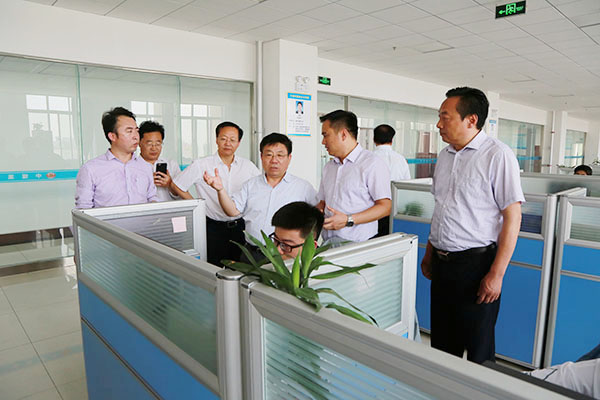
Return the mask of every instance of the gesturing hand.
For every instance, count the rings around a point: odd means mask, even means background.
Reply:
[[[333,214],[329,217],[325,218],[323,228],[330,230],[337,230],[341,229],[345,227],[348,219],[348,216],[345,214],[328,206],[327,205],[327,210]]]
[[[222,190],[223,188],[222,180],[221,179],[217,168],[215,168],[215,175],[213,176],[209,175],[207,171],[205,171],[203,177],[206,183],[214,189],[218,191]]]

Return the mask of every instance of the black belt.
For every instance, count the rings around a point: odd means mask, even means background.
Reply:
[[[439,249],[433,248],[434,252],[440,260],[445,261],[449,261],[471,255],[483,254],[496,248],[496,243],[491,243],[490,245],[482,247],[471,248],[466,250],[453,252],[445,251]]]
[[[243,218],[241,218],[231,221],[219,221],[206,217],[207,223],[211,223],[211,224],[219,226],[223,226],[230,229],[236,228],[239,225],[244,221]]]

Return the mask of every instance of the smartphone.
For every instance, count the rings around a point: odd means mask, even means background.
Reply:
[[[161,172],[165,174],[167,174],[167,163],[157,163],[156,166],[156,172]]]

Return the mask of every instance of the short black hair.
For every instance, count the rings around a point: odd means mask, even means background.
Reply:
[[[135,121],[136,119],[135,115],[131,112],[123,107],[116,107],[108,111],[103,113],[102,118],[102,124],[106,139],[112,144],[112,143],[108,135],[111,132],[116,133],[116,127],[117,121],[119,116],[123,116],[133,118]]]
[[[232,122],[228,121],[224,121],[217,125],[216,130],[215,128],[216,137],[218,138],[221,129],[225,128],[226,127],[232,127],[238,130],[238,140],[241,141],[243,134],[243,130],[236,124]]]
[[[382,144],[391,143],[395,134],[394,128],[389,125],[385,124],[381,124],[374,129],[374,140],[375,144]]]
[[[153,121],[148,120],[141,123],[139,127],[139,134],[140,140],[142,139],[145,133],[154,132],[160,132],[162,140],[164,140],[165,134],[164,127],[160,123]]]
[[[469,115],[478,115],[478,120],[476,126],[480,131],[483,127],[488,115],[489,106],[489,102],[485,94],[479,89],[467,87],[458,87],[448,91],[446,94],[446,98],[456,97],[460,98],[457,104],[457,110],[463,120]]]
[[[321,233],[324,221],[324,217],[322,212],[314,206],[302,201],[296,201],[285,205],[275,212],[270,223],[274,226],[286,229],[299,229],[302,238],[306,238],[312,231],[316,241]]]
[[[287,150],[289,156],[292,152],[292,142],[288,136],[278,133],[274,132],[262,138],[260,145],[260,152],[263,152],[264,147],[274,144],[279,143],[284,144]]]
[[[593,172],[592,168],[587,165],[579,165],[574,169],[574,173],[581,171],[585,172],[586,175],[592,175],[593,173]]]
[[[338,131],[345,127],[356,140],[358,137],[358,127],[357,116],[353,112],[341,110],[336,110],[331,112],[320,117],[320,122],[323,123],[326,121],[329,121],[332,127]]]

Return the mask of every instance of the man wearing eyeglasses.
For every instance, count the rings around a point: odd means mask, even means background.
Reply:
[[[243,184],[241,189],[230,197],[223,185],[217,169],[214,176],[205,171],[204,178],[205,182],[217,191],[219,202],[225,213],[230,216],[243,216],[246,226],[246,232],[263,242],[261,231],[266,233],[274,231],[271,220],[276,211],[286,204],[296,201],[303,201],[313,205],[317,203],[317,193],[310,183],[287,172],[292,155],[292,142],[287,136],[277,133],[272,133],[263,138],[260,144],[262,166],[265,173],[250,179]],[[246,246],[258,259],[264,258],[256,246],[250,243],[247,238]]]
[[[308,235],[312,232],[316,247],[318,238],[323,227],[324,217],[320,210],[313,206],[305,202],[298,201],[287,204],[278,210],[273,216],[271,223],[275,228],[273,233],[269,237],[277,247],[283,259],[292,259],[301,253],[302,247]]]

